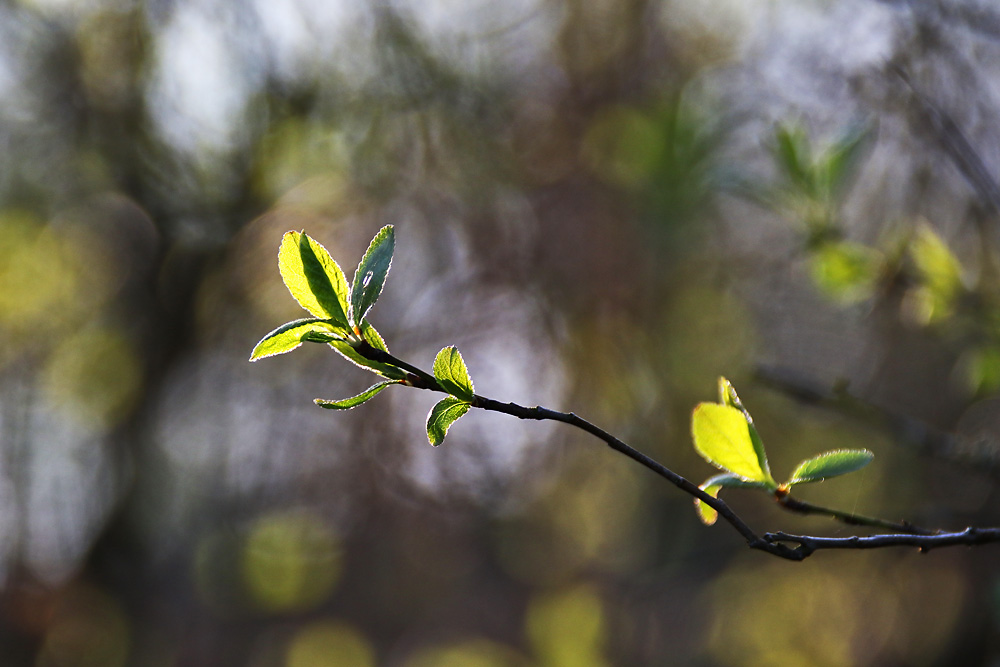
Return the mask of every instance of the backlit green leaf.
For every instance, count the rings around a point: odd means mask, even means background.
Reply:
[[[355,350],[349,342],[343,341],[330,341],[329,344],[339,353],[357,366],[391,379],[402,379],[406,377],[407,372],[392,365],[367,359]],[[375,329],[366,323],[362,327],[362,335],[371,346],[384,351],[389,352],[381,337]]]
[[[768,482],[770,477],[761,467],[749,430],[749,425],[743,413],[734,407],[712,403],[701,403],[695,409],[692,416],[692,434],[696,451],[711,464],[749,481]]]
[[[472,401],[474,394],[474,387],[463,359],[456,347],[450,346],[442,349],[438,354],[433,365],[433,374],[443,389],[449,393],[465,401]]]
[[[384,341],[381,336],[372,325],[371,325],[366,321],[361,324],[362,337],[374,348],[385,352],[389,351]]]
[[[349,335],[347,330],[334,324],[327,320],[316,318],[305,318],[284,324],[269,333],[256,345],[251,354],[250,361],[255,361],[262,358],[288,352],[297,348],[305,341],[327,342]]]
[[[303,233],[290,231],[283,236],[279,251],[279,270],[286,287],[300,305],[315,316],[333,321],[348,328],[348,290],[346,280],[342,271],[323,246]]]
[[[458,419],[468,412],[471,406],[468,402],[459,399],[453,396],[448,396],[443,399],[433,406],[428,415],[426,426],[428,438],[431,445],[436,446],[442,442],[452,424]]]
[[[872,461],[874,455],[871,451],[863,450],[836,450],[827,452],[801,462],[796,468],[786,486],[803,483],[822,481],[827,478],[856,471],[866,466]]]
[[[716,499],[722,488],[752,488],[763,489],[767,486],[761,482],[751,482],[730,473],[725,473],[714,476],[703,483],[698,487]],[[718,512],[699,499],[695,498],[694,503],[700,519],[706,525],[714,524],[718,516]]]
[[[399,382],[392,379],[375,384],[363,392],[353,397],[341,400],[337,400],[315,399],[314,402],[321,407],[329,409],[337,409],[342,410],[354,408],[368,401],[389,386]]]
[[[394,233],[392,225],[387,225],[376,234],[356,270],[351,290],[352,320],[355,325],[360,325],[380,295],[384,285],[387,274],[390,268],[394,250]]]

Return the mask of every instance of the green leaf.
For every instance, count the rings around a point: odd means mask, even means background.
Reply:
[[[771,489],[776,488],[777,484],[772,477],[763,443],[756,428],[749,412],[742,403],[732,384],[724,377],[720,377],[718,381],[720,399],[720,403],[737,409],[742,413],[748,425],[748,430],[759,467],[765,475],[765,482]]]
[[[797,484],[822,481],[827,478],[853,472],[867,466],[872,460],[874,455],[870,450],[837,450],[829,451],[801,462],[796,468],[786,486]]]
[[[394,250],[394,231],[392,225],[387,225],[376,234],[356,270],[351,290],[352,322],[359,326],[380,295],[390,268]]]
[[[395,380],[388,380],[373,385],[363,392],[353,397],[337,401],[316,398],[314,401],[318,406],[329,409],[335,409],[344,410],[356,407],[368,401],[389,386],[399,382]]]
[[[751,482],[730,473],[725,473],[709,478],[698,487],[714,498],[718,498],[718,494],[722,488],[752,488],[763,489],[767,488],[763,482]],[[695,498],[694,503],[700,519],[706,525],[713,525],[717,519],[718,512],[699,499]]]
[[[774,146],[773,151],[779,165],[783,170],[790,183],[797,187],[802,193],[811,197],[816,195],[816,187],[809,142],[805,132],[801,128],[783,125],[776,129]]]
[[[426,426],[428,438],[431,445],[436,446],[442,442],[452,424],[458,419],[468,412],[471,406],[468,402],[459,399],[453,396],[448,396],[443,399],[433,406],[428,415]]]
[[[297,349],[304,341],[327,342],[345,337],[349,334],[347,330],[327,320],[316,318],[304,318],[284,324],[269,333],[261,339],[253,349],[250,360],[252,362],[262,358],[284,353]]]
[[[336,340],[328,342],[335,350],[348,360],[360,367],[391,379],[401,379],[406,378],[407,372],[395,366],[388,364],[367,359],[359,353],[355,349],[349,342]],[[366,323],[362,325],[362,335],[369,344],[384,351],[388,352],[384,342],[376,330],[370,325]]]
[[[770,476],[761,467],[749,430],[749,425],[743,413],[734,407],[712,403],[702,403],[695,407],[692,417],[692,434],[696,451],[710,463],[717,467],[730,472],[746,480],[767,483],[771,483]]]
[[[283,236],[278,255],[279,270],[283,280],[290,293],[303,308],[317,317],[330,320],[344,327],[350,328],[347,315],[349,309],[347,282],[342,271],[323,246],[303,233],[290,231]]]
[[[383,339],[373,326],[366,321],[361,324],[362,338],[374,348],[382,351],[388,353],[389,351]]]
[[[443,389],[449,393],[465,401],[472,401],[474,396],[474,387],[466,366],[461,354],[454,345],[442,349],[437,355],[433,365],[433,374]]]

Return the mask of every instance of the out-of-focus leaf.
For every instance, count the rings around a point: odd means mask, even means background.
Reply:
[[[883,260],[881,253],[874,249],[860,244],[844,241],[825,243],[813,250],[810,259],[810,268],[813,280],[829,297],[844,303],[851,303],[861,301],[869,297],[872,293],[880,273]]]
[[[283,236],[278,255],[279,270],[283,280],[290,293],[303,308],[319,318],[329,319],[335,323],[348,328],[348,290],[346,280],[342,271],[323,246],[303,233],[290,231]]]
[[[839,450],[829,451],[801,462],[793,472],[787,486],[797,484],[822,481],[827,478],[845,474],[861,469],[870,463],[875,455],[870,450]]]
[[[761,482],[749,481],[730,473],[725,473],[709,478],[698,487],[716,499],[722,488],[746,488],[767,489],[766,485]],[[718,512],[699,499],[695,498],[694,503],[699,517],[706,526],[714,524],[718,516]]]
[[[376,234],[356,270],[351,290],[352,318],[355,325],[360,326],[370,309],[381,294],[394,252],[394,231],[392,225],[387,225]]]
[[[336,339],[342,339],[349,334],[348,330],[327,320],[316,318],[302,318],[282,325],[269,333],[258,342],[251,354],[250,361],[255,361],[262,358],[288,352],[298,348],[303,342],[311,339],[317,342],[329,342]]]
[[[468,402],[459,399],[453,396],[448,396],[443,399],[433,406],[427,417],[426,428],[430,445],[437,446],[443,441],[451,425],[462,416],[467,413],[471,406]]]
[[[450,346],[442,349],[436,357],[433,366],[433,374],[443,389],[449,393],[465,401],[472,401],[474,396],[474,387],[462,356],[455,346]]]
[[[696,451],[711,464],[728,471],[746,480],[766,483],[770,482],[769,475],[762,469],[749,432],[749,424],[741,411],[731,406],[712,403],[701,403],[695,409],[692,416],[692,434]]]
[[[853,169],[857,166],[861,152],[870,134],[868,125],[859,123],[851,126],[825,151],[819,165],[825,184],[825,188],[829,196],[834,196],[842,190]]]
[[[322,408],[344,410],[354,408],[368,401],[389,386],[399,382],[392,379],[375,384],[356,396],[340,400],[313,399],[315,403]]]
[[[961,264],[937,233],[928,224],[922,223],[917,229],[909,249],[912,260],[919,275],[921,284],[917,289],[914,295],[917,305],[917,316],[920,321],[929,324],[947,318],[953,311],[955,299],[962,287],[961,272]]]
[[[816,179],[813,173],[811,153],[806,133],[801,128],[782,125],[776,129],[773,153],[779,165],[792,186],[803,194],[812,197],[816,195]]]
[[[975,393],[982,395],[996,393],[1000,388],[1000,348],[993,346],[983,346],[976,349],[971,350],[964,355],[961,364],[964,376],[967,380],[969,389]]]
[[[737,409],[742,413],[748,424],[748,430],[758,463],[765,476],[765,482],[773,488],[776,486],[770,471],[762,440],[759,435],[749,412],[742,403],[732,384],[724,377],[720,377],[718,381],[720,399],[720,403]]]

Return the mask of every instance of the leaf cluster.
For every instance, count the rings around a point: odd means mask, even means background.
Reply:
[[[723,488],[745,488],[760,489],[780,499],[788,495],[792,487],[799,484],[822,481],[828,478],[856,471],[870,463],[874,454],[867,450],[842,449],[829,451],[800,462],[784,484],[777,483],[771,473],[762,441],[749,413],[743,405],[731,383],[726,378],[719,378],[719,403],[702,402],[693,410],[691,430],[696,451],[711,464],[724,471],[706,480],[698,487],[715,498]],[[700,518],[708,526],[717,520],[717,511],[695,498],[695,504]]]
[[[815,285],[828,297],[843,304],[857,303],[904,288],[900,314],[907,322],[937,329],[954,340],[959,337],[967,346],[955,374],[968,380],[969,389],[982,395],[1000,389],[1000,332],[995,323],[1000,320],[1000,292],[993,272],[980,270],[979,275],[961,263],[949,245],[926,220],[882,233],[875,241],[863,243],[847,240],[839,209],[844,195],[859,165],[871,132],[862,125],[853,125],[827,146],[817,146],[799,125],[785,124],[777,126],[769,148],[779,177],[772,185],[748,189],[759,202],[789,215],[806,229],[807,268]],[[984,248],[994,241],[984,235]]]
[[[449,395],[431,409],[426,424],[428,439],[435,446],[442,442],[451,425],[469,410],[475,398],[473,384],[461,354],[453,345],[442,349],[435,360],[432,377],[423,377],[392,357],[382,337],[368,321],[367,316],[381,294],[391,267],[395,244],[394,228],[388,224],[376,234],[356,269],[352,282],[349,286],[343,271],[324,246],[303,232],[289,231],[284,234],[278,253],[279,272],[292,297],[312,316],[283,324],[263,337],[253,349],[250,361],[289,352],[308,342],[327,344],[349,361],[384,378],[357,395],[341,400],[315,399],[316,404],[326,409],[343,410],[353,408],[363,404],[396,383],[441,390]]]

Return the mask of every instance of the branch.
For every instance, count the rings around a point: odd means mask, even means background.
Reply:
[[[1000,528],[968,529],[959,533],[941,533],[918,528],[907,523],[897,523],[833,510],[786,497],[779,500],[780,504],[790,510],[802,513],[824,514],[848,523],[899,531],[906,534],[885,534],[863,537],[830,538],[792,535],[781,532],[757,535],[726,502],[705,492],[694,483],[597,426],[573,413],[560,412],[539,406],[527,407],[511,402],[505,403],[477,394],[473,396],[471,406],[485,410],[507,414],[521,419],[558,421],[578,428],[600,439],[612,449],[626,456],[712,508],[744,539],[749,547],[788,560],[801,561],[819,549],[866,549],[896,546],[915,546],[924,551],[934,547],[962,544],[971,545],[1000,541]],[[364,342],[355,348],[361,355],[373,361],[389,364],[408,371],[407,383],[414,387],[448,394],[433,376],[414,366]],[[787,543],[795,543],[798,547],[790,547]]]
[[[863,526],[875,528],[913,535],[939,535],[941,531],[922,528],[905,521],[895,522],[820,506],[785,495],[778,498],[779,504],[788,510],[802,514],[823,515],[831,517],[848,525]]]
[[[986,206],[996,215],[1000,215],[1000,186],[990,174],[985,162],[951,116],[932,103],[930,99],[919,91],[903,69],[896,65],[890,65],[890,69],[909,87],[919,106],[919,111],[931,128],[945,152],[969,183]]]
[[[981,528],[969,527],[962,531],[929,535],[897,534],[882,534],[864,537],[856,536],[836,538],[793,535],[782,532],[766,533],[762,539],[770,544],[794,543],[800,545],[791,550],[800,557],[796,560],[802,560],[816,551],[824,549],[871,549],[898,546],[918,547],[922,553],[934,548],[960,545],[973,546],[1000,541],[1000,528]]]
[[[938,430],[920,420],[883,408],[851,394],[844,385],[830,389],[790,369],[763,365],[756,368],[754,375],[758,381],[804,404],[836,410],[842,413],[887,427],[899,442],[917,453],[960,464],[997,477],[1000,473],[1000,461],[994,452],[995,447],[962,441],[955,435]]]

